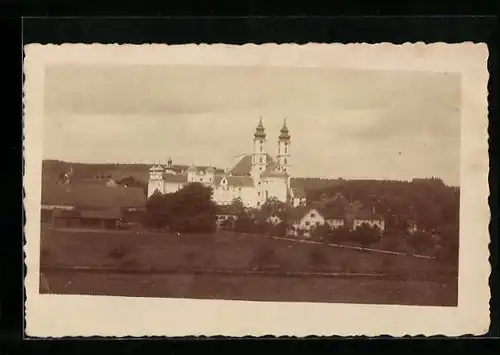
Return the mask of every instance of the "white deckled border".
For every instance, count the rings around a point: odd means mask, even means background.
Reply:
[[[210,45],[103,45],[99,44],[29,45],[25,48],[25,148],[26,170],[24,181],[26,192],[25,204],[27,220],[25,229],[27,242],[25,249],[27,269],[26,288],[27,298],[26,307],[27,335],[42,337],[79,336],[175,336],[204,335],[247,336],[282,335],[299,336],[362,335],[373,336],[385,334],[394,336],[415,335],[442,335],[484,334],[489,326],[489,307],[490,293],[488,282],[490,271],[488,243],[490,214],[488,205],[487,86],[488,76],[487,65],[488,51],[485,44],[406,43],[401,45],[382,44],[275,44],[232,46],[222,44]],[[210,65],[243,66],[247,65],[319,67],[383,70],[405,70],[461,73],[462,81],[460,255],[459,298],[457,307],[433,307],[310,303],[288,303],[112,297],[106,296],[38,295],[39,281],[41,165],[42,160],[44,72],[45,66],[63,64],[125,65],[139,64],[174,65]]]

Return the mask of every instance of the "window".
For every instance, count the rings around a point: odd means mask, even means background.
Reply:
[[[261,182],[258,182],[258,186],[262,185],[261,184]]]
[[[310,217],[313,218],[315,217],[315,213],[314,212],[310,214]]]
[[[287,158],[284,158],[284,163],[286,166],[287,162]]]
[[[287,147],[285,145],[285,154],[287,154]]]
[[[262,157],[260,157],[259,162],[262,163]]]
[[[308,222],[307,220],[305,223],[306,226],[309,226],[310,224],[309,220]]]
[[[260,196],[260,190],[258,193],[258,196]]]
[[[260,152],[263,152],[263,146],[261,144],[260,148]]]

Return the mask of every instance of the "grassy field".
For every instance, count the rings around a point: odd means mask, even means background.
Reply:
[[[120,296],[208,299],[220,299],[266,301],[311,302],[329,302],[375,304],[426,305],[427,306],[456,306],[457,283],[443,283],[406,280],[395,280],[357,279],[322,277],[292,277],[229,275],[197,274],[190,273],[158,274],[100,273],[63,270],[53,270],[45,273],[53,292],[67,294],[111,295]]]
[[[451,271],[436,261],[405,256],[389,255],[287,241],[269,239],[232,233],[220,233],[212,235],[172,235],[144,232],[66,231],[45,229],[42,233],[41,244],[41,264],[51,292],[60,293],[104,294],[136,296],[244,299],[259,300],[316,301],[368,303],[444,305],[455,305],[457,297],[457,283]],[[200,273],[200,270],[250,271],[297,272],[377,273],[392,276],[382,279],[300,276],[250,275]],[[440,271],[446,271],[446,276],[440,275]],[[70,270],[77,266],[81,270]]]

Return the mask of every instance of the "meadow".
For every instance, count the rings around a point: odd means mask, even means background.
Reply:
[[[56,293],[100,294],[155,297],[177,297],[293,301],[438,305],[457,305],[457,281],[455,271],[436,261],[401,255],[392,255],[273,239],[230,232],[221,232],[210,235],[185,234],[181,235],[140,231],[93,231],[57,230],[44,228],[41,237],[41,270],[48,282],[49,288],[41,291]],[[373,277],[363,276],[374,273]]]

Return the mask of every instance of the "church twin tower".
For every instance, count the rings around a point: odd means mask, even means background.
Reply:
[[[254,149],[252,157],[252,175],[259,175],[265,171],[268,165],[268,155],[266,152],[265,146],[267,142],[265,129],[262,122],[262,117],[257,126],[254,136]],[[286,123],[286,119],[285,119],[278,138],[278,147],[277,160],[275,168],[275,171],[285,173],[289,172],[290,162],[290,135]]]

